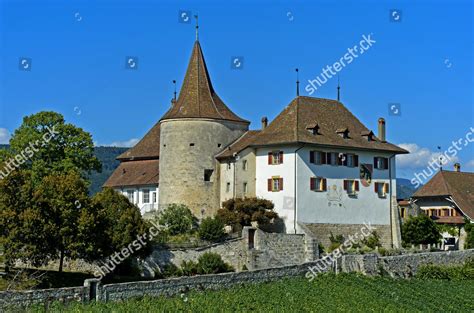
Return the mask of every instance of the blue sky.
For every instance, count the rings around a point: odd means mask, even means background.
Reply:
[[[376,132],[378,117],[387,119],[387,136],[390,141],[410,148],[414,154],[399,160],[399,176],[410,178],[414,171],[424,168],[439,146],[444,150],[455,140],[466,135],[473,123],[473,5],[471,1],[238,1],[79,0],[46,1],[0,0],[0,142],[5,142],[24,116],[43,110],[54,110],[64,115],[66,120],[89,131],[98,145],[129,144],[140,138],[169,108],[173,90],[172,80],[176,79],[180,88],[194,40],[194,24],[179,23],[178,14],[182,10],[199,14],[201,44],[214,86],[221,98],[239,115],[252,121],[251,128],[259,128],[261,116],[268,116],[271,121],[295,96],[295,67],[300,67],[301,95],[309,95],[304,89],[308,81],[320,75],[322,68],[337,61],[366,34],[376,41],[371,48],[340,71],[342,102],[365,124]],[[459,152],[458,157],[464,169],[474,170],[474,146],[473,142]],[[335,99],[337,80],[332,78],[311,96]],[[138,58],[138,70],[125,69],[126,56]],[[389,116],[388,103],[400,103],[401,116]],[[231,58],[235,56],[243,57],[243,69],[231,69]],[[31,71],[20,70],[20,58],[31,59]],[[389,21],[392,9],[399,10],[400,22]]]

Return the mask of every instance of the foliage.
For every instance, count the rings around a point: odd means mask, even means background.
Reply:
[[[35,185],[41,183],[42,178],[55,173],[63,173],[74,171],[82,174],[88,172],[101,170],[101,164],[94,155],[93,141],[91,135],[82,129],[70,124],[65,123],[64,117],[60,114],[55,112],[39,112],[39,113],[24,117],[23,122],[20,127],[16,129],[10,141],[10,146],[8,152],[10,156],[22,155],[27,157],[28,161],[23,163],[19,168],[30,170],[32,174],[32,179]]]
[[[368,237],[363,239],[362,242],[365,245],[373,250],[374,249],[377,247],[381,247],[380,237],[376,231],[373,231]]]
[[[329,239],[331,243],[329,247],[327,248],[327,252],[332,252],[337,249],[344,243],[345,239],[343,235],[341,234],[339,234],[335,236],[334,235],[331,231],[330,234]]]
[[[196,312],[307,312],[417,312],[423,311],[442,312],[466,312],[466,308],[472,307],[472,296],[474,292],[474,284],[470,281],[451,281],[408,279],[396,279],[381,277],[370,277],[352,274],[350,275],[320,275],[311,284],[304,278],[284,279],[272,282],[256,284],[246,284],[218,290],[193,291],[185,293],[184,297],[180,295],[172,297],[145,297],[116,302],[80,304],[72,303],[66,305],[58,303],[50,306],[48,310],[52,312],[86,312],[90,313],[109,312],[121,313],[130,312]],[[47,311],[44,307],[38,306],[29,310],[37,313]]]
[[[194,276],[198,274],[199,272],[199,264],[191,260],[187,261],[183,261],[181,265],[181,270],[183,275],[186,276]]]
[[[439,233],[441,233],[441,234],[445,232],[452,236],[458,236],[459,234],[459,229],[455,226],[453,226],[445,224],[436,224],[436,225],[438,228]]]
[[[417,216],[411,216],[403,223],[402,228],[402,239],[405,244],[434,244],[439,242],[441,238],[441,234],[440,234],[435,222],[431,218],[424,214],[421,214]]]
[[[472,223],[467,219],[465,219],[465,225],[464,227],[467,234],[464,248],[467,249],[474,249],[474,223]]]
[[[272,219],[278,218],[278,214],[273,211],[275,205],[271,201],[259,198],[237,198],[235,199],[230,199],[222,203],[222,209],[218,210],[217,215],[226,225],[230,225],[251,226],[251,222],[257,222],[261,225],[266,225],[270,223]]]
[[[199,274],[211,274],[222,273],[226,272],[233,271],[232,267],[223,261],[220,255],[215,253],[210,252],[206,252],[199,257],[198,262],[198,270]]]
[[[470,259],[464,265],[437,265],[429,264],[420,266],[415,277],[423,279],[431,279],[454,280],[474,280],[474,259]]]
[[[166,277],[179,277],[183,275],[183,274],[182,270],[172,263],[171,263],[164,265],[163,275]]]
[[[196,219],[193,215],[191,211],[186,205],[180,204],[170,204],[159,217],[159,223],[164,226],[170,235],[175,235],[189,233],[192,229],[196,221]]]
[[[201,239],[213,242],[221,240],[225,235],[224,228],[224,224],[221,219],[208,217],[208,218],[203,219],[200,225],[199,230],[199,235]]]

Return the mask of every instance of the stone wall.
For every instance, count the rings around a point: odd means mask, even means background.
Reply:
[[[310,236],[291,234],[271,233],[267,233],[252,227],[244,227],[241,238],[234,239],[204,247],[187,249],[169,249],[157,246],[149,257],[144,261],[144,275],[147,277],[154,277],[154,273],[158,268],[163,269],[166,264],[172,263],[179,267],[183,261],[197,261],[200,256],[207,252],[212,252],[221,255],[222,259],[233,266],[236,271],[240,271],[245,268],[251,270],[299,264],[318,259],[318,251],[316,242]],[[253,232],[253,245],[252,247],[250,237]]]
[[[329,247],[331,244],[329,237],[331,232],[334,236],[339,235],[343,235],[346,240],[350,236],[354,237],[356,235],[360,238],[364,236],[363,232],[367,232],[367,227],[363,224],[303,224],[305,230],[309,230],[314,237],[325,247]],[[391,225],[371,225],[375,230],[379,236],[383,247],[388,248],[392,248],[392,230]]]
[[[26,307],[35,304],[43,304],[47,306],[56,301],[63,303],[78,302],[85,302],[89,300],[89,288],[85,287],[71,287],[69,288],[48,289],[40,290],[18,291],[8,291],[0,292],[0,312],[6,311],[6,309],[14,307]]]

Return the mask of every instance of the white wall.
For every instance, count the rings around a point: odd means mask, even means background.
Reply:
[[[128,191],[134,191],[134,204],[139,208],[142,215],[153,210],[157,210],[158,208],[159,189],[158,185],[149,185],[145,186],[134,186],[118,188],[115,188],[115,190],[121,193],[128,198]],[[143,202],[143,198],[144,190],[148,189],[150,192],[150,200],[148,204]],[[153,202],[153,192],[156,192],[156,202]]]
[[[304,147],[297,152],[297,187],[296,191],[297,211],[296,221],[307,223],[358,224],[369,223],[381,225],[390,225],[390,193],[384,198],[380,198],[374,190],[374,182],[389,183],[389,170],[373,170],[372,181],[368,187],[363,186],[360,180],[360,172],[359,167],[352,168],[344,166],[316,165],[309,162],[309,151],[313,150],[329,152],[336,152],[353,153],[359,155],[359,163],[373,164],[373,156],[390,157],[387,153],[364,152],[334,149],[323,149],[311,147]],[[294,157],[297,146],[293,146],[278,149],[284,151],[284,163],[279,165],[268,165],[268,152],[278,150],[270,148],[258,148],[256,153],[257,157],[256,164],[256,195],[274,202],[276,211],[284,221],[287,233],[295,232],[295,195],[294,172],[295,168]],[[315,176],[327,178],[327,191],[323,192],[310,191],[310,178]],[[359,191],[356,197],[351,197],[343,189],[343,179],[352,179],[359,180]],[[267,180],[273,176],[283,177],[285,187],[279,192],[268,192],[267,187]],[[392,176],[392,199],[396,199],[396,186],[395,157],[391,159]]]

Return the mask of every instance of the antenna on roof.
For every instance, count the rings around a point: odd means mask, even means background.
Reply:
[[[296,83],[296,92],[298,98],[299,95],[299,82],[300,84],[299,79],[299,69],[297,68],[295,69],[296,73],[297,80]]]
[[[176,84],[176,80],[173,80],[174,88],[174,100],[175,102],[177,97]]]
[[[196,27],[195,25],[196,33],[196,41],[199,41],[199,29],[198,20],[198,16],[197,14],[195,15],[194,16],[196,20]]]
[[[338,73],[338,78],[337,93],[337,101],[340,101],[340,84],[339,75]]]
[[[442,154],[440,154],[439,161],[440,172],[441,170],[442,172],[442,158],[443,158]],[[438,149],[441,153],[441,146],[437,146]]]

